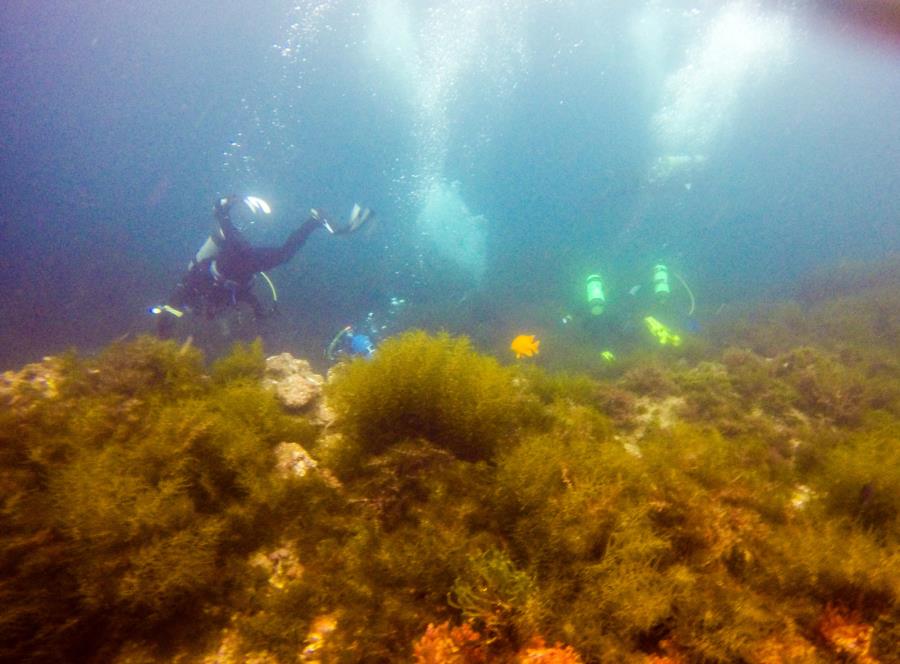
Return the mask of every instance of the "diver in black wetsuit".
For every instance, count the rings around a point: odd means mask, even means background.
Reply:
[[[304,244],[313,231],[320,227],[335,235],[353,233],[373,216],[369,209],[355,205],[349,223],[342,227],[336,227],[321,210],[311,209],[309,218],[278,247],[254,247],[242,235],[231,219],[231,207],[241,199],[234,196],[218,200],[213,208],[218,228],[206,241],[189,265],[188,271],[176,287],[165,305],[154,307],[150,310],[158,316],[157,333],[160,338],[169,338],[173,334],[176,320],[186,312],[201,313],[211,320],[227,307],[243,302],[250,304],[257,319],[265,318],[265,310],[251,290],[256,274],[288,262]],[[266,203],[252,197],[242,200],[252,209]]]

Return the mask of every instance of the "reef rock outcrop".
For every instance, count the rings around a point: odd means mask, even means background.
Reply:
[[[0,377],[0,404],[15,408],[26,407],[38,400],[57,398],[61,367],[59,358],[53,357],[45,357],[42,362],[26,364],[20,371],[4,371]]]
[[[305,410],[313,408],[320,399],[325,380],[323,376],[314,372],[308,361],[294,357],[289,353],[282,353],[267,358],[263,386],[274,390],[276,395],[285,408],[295,411]]]
[[[276,468],[280,476],[285,478],[292,477],[303,477],[309,472],[315,470],[318,464],[306,451],[303,447],[296,443],[287,442],[283,442],[275,447],[276,463]]]

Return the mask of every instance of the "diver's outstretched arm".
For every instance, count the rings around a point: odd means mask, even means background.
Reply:
[[[257,273],[270,270],[289,261],[305,243],[311,234],[317,229],[324,226],[321,219],[310,216],[300,227],[293,231],[283,244],[277,247],[251,247],[242,253],[241,258],[243,270],[248,273]]]

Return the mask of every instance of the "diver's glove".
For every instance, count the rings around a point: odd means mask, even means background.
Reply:
[[[316,221],[326,230],[331,234],[335,234],[336,231],[326,212],[319,208],[312,208],[310,211],[310,218]]]
[[[219,219],[228,217],[232,206],[239,200],[238,196],[234,194],[218,199],[214,206],[214,215]]]

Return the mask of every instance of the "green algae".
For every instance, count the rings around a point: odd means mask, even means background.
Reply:
[[[264,651],[271,661],[409,662],[413,644],[431,624],[466,624],[480,634],[479,649],[494,661],[508,661],[535,637],[572,645],[586,662],[643,662],[652,655],[697,662],[764,662],[778,654],[785,661],[850,661],[823,635],[822,620],[834,608],[872,629],[870,656],[880,662],[897,661],[893,648],[900,629],[900,456],[900,386],[891,298],[878,283],[832,301],[815,298],[736,323],[717,345],[697,346],[690,362],[650,356],[634,359],[614,376],[554,375],[535,367],[506,367],[476,352],[467,340],[415,331],[384,343],[373,361],[342,366],[326,390],[338,418],[324,433],[301,417],[286,416],[272,394],[258,387],[264,360],[260,344],[242,346],[207,370],[195,350],[146,339],[115,346],[93,360],[70,355],[58,360],[53,392],[24,384],[0,413],[0,480],[4,489],[0,517],[0,658],[30,661],[113,661],[122,643],[156,662],[216,648],[218,629],[230,623],[242,659]],[[287,479],[275,473],[273,448],[282,441],[300,442],[319,464],[306,477]],[[279,576],[253,560],[295,560],[292,570]],[[315,637],[315,626],[326,615],[334,631]]]
[[[143,337],[130,344],[115,344],[94,360],[67,357],[59,376],[59,395],[26,408],[21,404],[3,410],[4,498],[0,518],[3,522],[3,606],[2,657],[22,661],[77,660],[83,651],[106,650],[126,638],[177,632],[182,619],[204,622],[204,608],[222,603],[235,583],[234,556],[268,535],[259,529],[260,518],[277,507],[289,491],[274,478],[271,448],[285,436],[309,434],[309,429],[281,412],[273,396],[232,370],[229,380],[205,381],[198,351]],[[56,586],[51,594],[40,590],[48,582]]]
[[[412,438],[424,438],[467,460],[490,459],[501,441],[515,435],[515,431],[537,414],[533,401],[515,384],[513,372],[492,358],[475,353],[467,340],[442,334],[432,337],[423,332],[410,332],[384,342],[373,362],[355,361],[339,373],[327,392],[329,403],[338,415],[343,429],[361,445],[364,454],[378,454],[395,442]]]
[[[527,630],[519,638],[509,631],[519,622],[519,616],[526,613],[533,596],[533,582],[528,574],[518,569],[506,553],[495,547],[469,559],[467,568],[463,574],[455,580],[447,602],[461,612],[462,616],[490,639],[504,639],[510,643],[516,643],[530,634]]]
[[[249,344],[236,343],[229,354],[216,360],[211,367],[211,378],[215,381],[223,384],[237,380],[258,381],[262,379],[265,371],[265,359],[261,339],[258,338]]]
[[[811,481],[823,497],[823,506],[829,517],[844,518],[880,537],[886,537],[897,533],[900,520],[900,422],[879,411],[868,416],[860,428],[840,436],[823,455]]]

